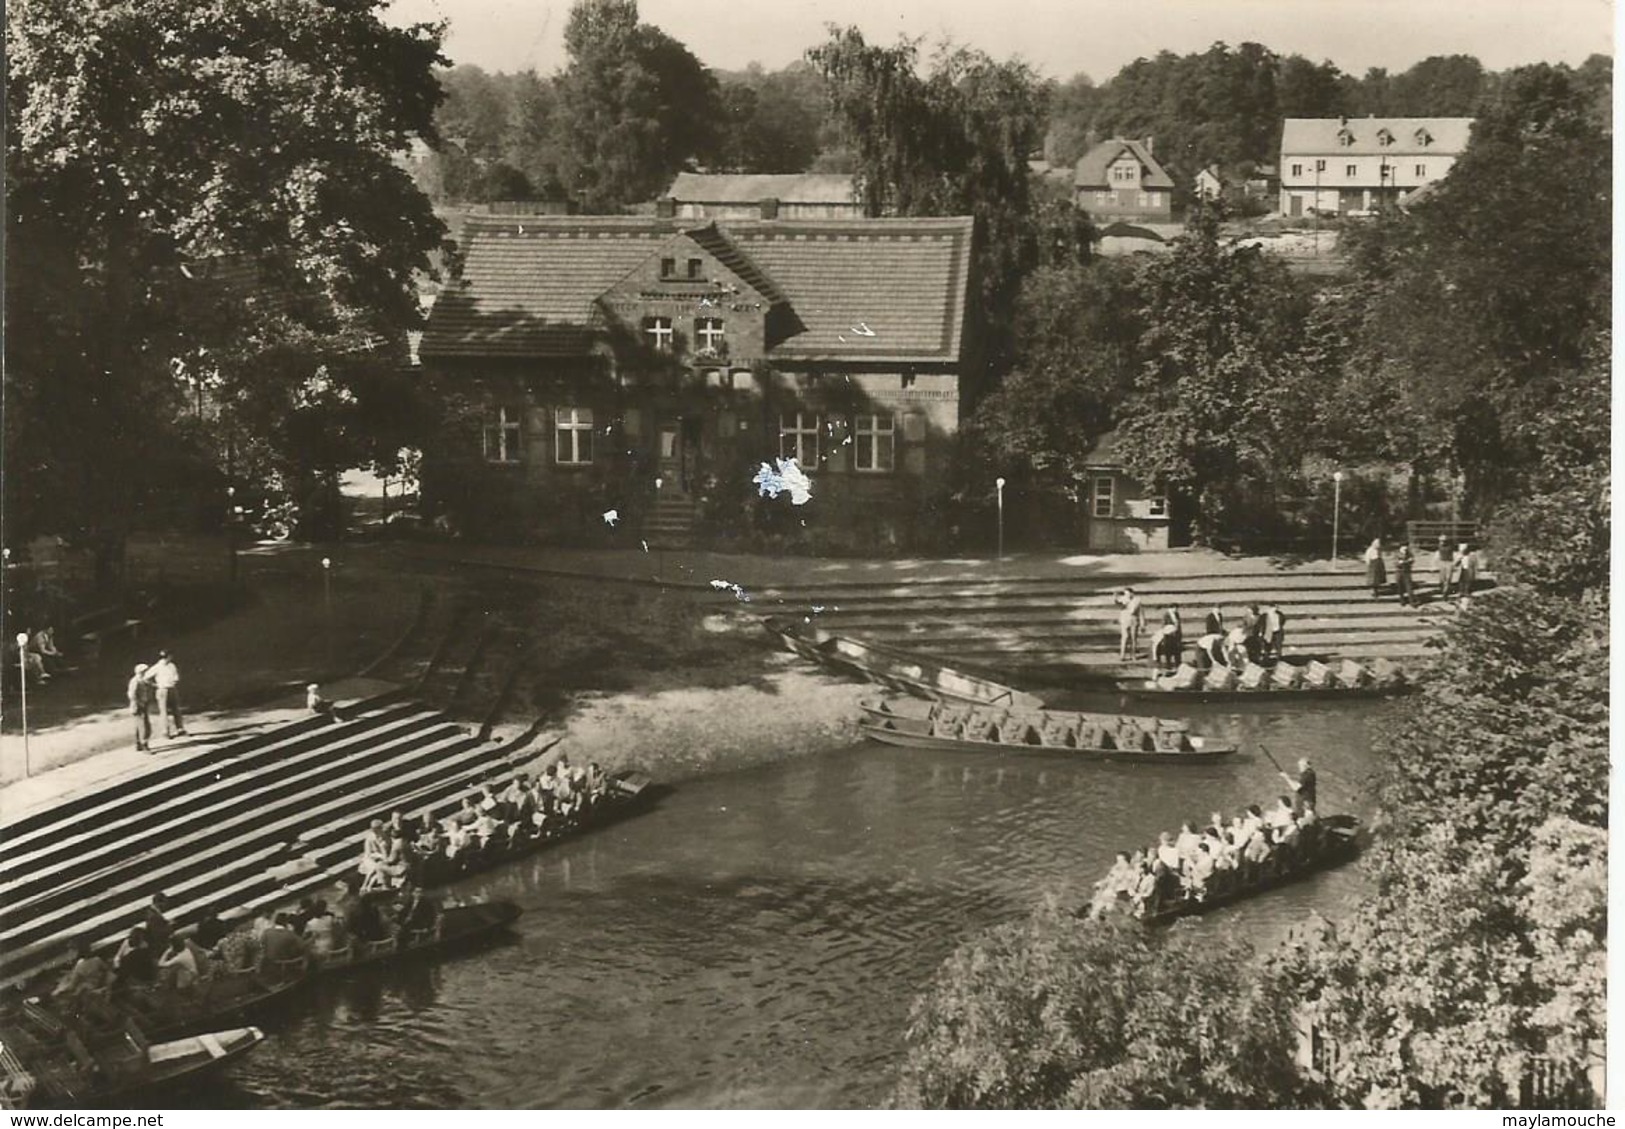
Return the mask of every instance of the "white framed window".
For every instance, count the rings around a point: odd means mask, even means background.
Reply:
[[[1124,163],[1113,166],[1112,171],[1112,177],[1113,181],[1131,183],[1137,179],[1137,171],[1133,165]]]
[[[594,435],[594,418],[591,408],[572,408],[558,408],[555,413],[555,459],[559,465],[590,465],[593,461]]]
[[[673,346],[673,331],[671,318],[655,316],[643,318],[643,328],[650,345],[655,351],[670,352]]]
[[[725,336],[723,319],[714,317],[702,317],[695,320],[696,339],[701,349],[720,351],[723,345]]]
[[[518,408],[504,405],[490,410],[483,426],[483,454],[488,462],[509,464],[521,462],[522,414]]]
[[[816,413],[795,412],[780,414],[780,432],[779,457],[786,459],[794,458],[805,472],[818,468],[819,450],[819,436],[822,421]]]
[[[853,433],[854,447],[854,467],[859,472],[883,473],[895,471],[895,416],[870,414],[855,416]]]
[[[1113,516],[1115,499],[1115,479],[1111,476],[1098,476],[1094,478],[1092,494],[1092,516],[1099,518],[1108,518]]]
[[[1168,513],[1168,502],[1166,496],[1156,495],[1149,498],[1147,512],[1150,517],[1166,517]]]

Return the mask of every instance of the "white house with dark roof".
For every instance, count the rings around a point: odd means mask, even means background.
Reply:
[[[1073,180],[1074,202],[1092,215],[1107,219],[1129,218],[1168,221],[1172,216],[1173,180],[1154,157],[1152,139],[1137,140],[1114,138],[1097,145],[1076,162]]]
[[[959,380],[972,362],[965,330],[975,224],[971,218],[695,221],[674,217],[469,217],[461,281],[437,300],[419,349],[430,377],[478,416],[451,427],[425,459],[424,489],[471,532],[510,538],[608,536],[603,515],[614,510],[622,537],[638,532],[684,542],[696,531],[726,534],[758,503],[750,479],[765,461],[794,458],[813,481],[813,499],[793,515],[828,546],[870,550],[925,543],[947,524],[935,511],[959,419]]]
[[[1369,118],[1286,119],[1283,128],[1280,165],[1280,212],[1288,216],[1363,213],[1403,202],[1414,192],[1445,177],[1468,144],[1473,118]]]
[[[849,174],[709,174],[686,172],[678,174],[666,192],[666,199],[674,202],[675,216],[685,219],[747,219],[761,216],[765,204],[780,219],[823,219],[864,218],[866,211],[856,192],[854,177]]]

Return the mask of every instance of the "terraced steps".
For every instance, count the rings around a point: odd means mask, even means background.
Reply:
[[[354,840],[369,819],[399,803],[443,802],[465,788],[469,779],[512,768],[509,759],[533,734],[504,746],[481,738],[435,710],[394,694],[360,704],[342,725],[316,718],[279,727],[185,761],[154,765],[151,771],[16,821],[8,829],[0,855],[0,975],[15,978],[63,957],[69,939],[87,935],[95,944],[113,944],[142,917],[152,894],[161,888],[172,897],[176,922],[194,920],[206,907],[285,895],[288,888],[276,868],[313,870],[305,837],[314,829],[334,835],[328,851],[352,856]]]

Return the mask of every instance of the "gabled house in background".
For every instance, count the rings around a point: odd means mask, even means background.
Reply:
[[[1153,156],[1153,138],[1142,141],[1115,138],[1100,143],[1079,159],[1074,169],[1073,186],[1075,204],[1093,215],[1105,219],[1128,218],[1166,222],[1172,218],[1173,180]]]
[[[854,178],[849,174],[707,174],[686,172],[678,174],[668,189],[665,198],[674,202],[675,216],[684,219],[749,219],[772,211],[777,219],[823,219],[864,218],[867,210],[857,196]]]
[[[611,510],[623,536],[686,542],[698,526],[714,534],[756,504],[752,478],[763,463],[792,458],[812,478],[812,500],[791,515],[826,544],[871,551],[932,541],[946,524],[933,510],[959,421],[959,388],[974,349],[965,332],[975,224],[971,218],[694,220],[676,217],[669,204],[655,217],[470,217],[465,230],[463,279],[437,300],[419,350],[433,381],[468,405],[473,416],[425,454],[424,487],[471,534],[519,539],[578,538],[592,530],[604,535]]]
[[[1196,198],[1206,200],[1218,200],[1222,195],[1227,184],[1217,165],[1209,165],[1198,172],[1194,179],[1193,194]]]
[[[1281,148],[1280,212],[1285,216],[1361,214],[1400,203],[1419,188],[1444,178],[1467,145],[1474,119],[1467,118],[1368,118],[1285,119]]]

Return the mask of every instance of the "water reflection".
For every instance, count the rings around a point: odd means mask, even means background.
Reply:
[[[1198,728],[1244,749],[1228,761],[1184,767],[1081,764],[1061,758],[925,751],[870,745],[690,782],[649,813],[461,885],[454,894],[511,897],[526,908],[514,941],[437,964],[419,964],[321,988],[270,1028],[274,1037],[207,1097],[226,1106],[865,1106],[880,1102],[890,1085],[910,1001],[954,944],[990,924],[1024,915],[1046,893],[1078,903],[1118,849],[1139,845],[1181,820],[1268,799],[1283,790],[1261,742],[1284,764],[1307,748],[1317,764],[1323,808],[1368,815],[1366,780],[1376,764],[1368,731],[1381,706],[1352,704],[1310,713],[1281,711],[1241,716],[1210,707],[1192,713]],[[1350,866],[1210,916],[1201,928],[1243,930],[1265,944],[1313,908],[1336,916],[1362,893],[1364,879]]]

